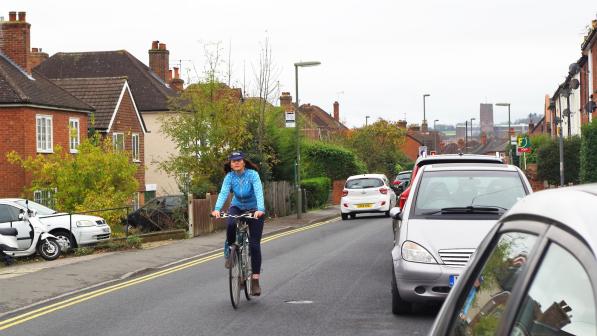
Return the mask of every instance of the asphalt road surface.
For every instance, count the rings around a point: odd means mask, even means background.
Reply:
[[[400,317],[392,315],[390,290],[392,237],[390,219],[377,216],[363,216],[354,220],[336,221],[267,239],[263,244],[262,296],[249,301],[242,299],[239,309],[233,310],[229,298],[227,276],[221,255],[199,259],[156,274],[149,273],[123,283],[76,297],[51,303],[25,315],[16,316],[9,327],[6,322],[0,321],[0,335],[145,335],[285,335],[426,335],[438,311],[438,307],[422,307],[416,314]]]

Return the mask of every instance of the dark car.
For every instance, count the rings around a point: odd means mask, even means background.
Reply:
[[[411,178],[411,174],[412,172],[413,171],[410,170],[406,171],[401,171],[396,177],[392,183],[392,186],[395,191],[398,195],[405,190],[408,185]]]
[[[168,230],[173,229],[186,228],[188,224],[188,210],[186,201],[184,195],[172,195],[170,196],[161,196],[152,199],[136,210],[128,214],[125,224],[145,232],[152,231]]]
[[[597,335],[597,227],[595,223],[595,205],[597,201],[597,183],[538,192],[524,198],[505,214],[484,239],[465,271],[457,280],[435,321],[431,335]]]

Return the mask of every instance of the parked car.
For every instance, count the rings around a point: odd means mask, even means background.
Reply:
[[[597,335],[597,232],[595,224],[597,197],[597,184],[592,184],[538,192],[528,196],[519,202],[497,223],[483,241],[465,273],[458,280],[436,318],[430,335]]]
[[[188,226],[188,213],[186,200],[183,195],[170,195],[153,198],[138,209],[128,214],[124,224],[126,224],[130,227],[137,228],[144,232],[165,230],[166,229],[182,228]]]
[[[408,185],[411,178],[412,170],[408,170],[406,171],[402,171],[397,175],[392,183],[394,191],[399,195],[401,193],[405,190]]]
[[[436,163],[482,163],[505,164],[501,158],[495,156],[483,155],[464,154],[447,154],[419,157],[415,162],[409,185],[400,195],[398,203],[398,207],[403,208],[410,191],[410,185],[417,174],[419,169],[423,166]]]
[[[344,221],[350,216],[353,220],[360,213],[384,213],[389,217],[389,210],[396,204],[396,195],[390,186],[388,178],[382,174],[363,174],[349,177],[346,181],[341,200],[341,216]]]
[[[411,312],[412,303],[440,302],[444,300],[452,287],[458,279],[478,245],[502,215],[520,199],[532,192],[531,186],[522,171],[515,166],[478,163],[450,163],[426,165],[421,168],[411,187],[412,191],[403,209],[397,208],[392,209],[391,214],[394,220],[395,234],[394,246],[392,250],[393,269],[391,282],[392,310],[396,315]]]
[[[61,213],[43,205],[33,201],[17,198],[0,199],[0,228],[6,228],[13,227],[17,229],[18,233],[17,239],[18,239],[19,248],[28,247],[31,243],[30,228],[27,222],[19,219],[18,216],[20,210],[32,209],[36,211],[41,222],[48,225],[49,233],[57,237],[58,242],[64,251],[68,251],[72,248],[93,244],[110,239],[111,234],[111,230],[109,226],[103,218],[89,215]]]

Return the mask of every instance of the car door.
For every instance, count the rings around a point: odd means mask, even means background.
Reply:
[[[0,204],[0,228],[14,228],[18,230],[17,240],[19,249],[26,249],[30,246],[31,242],[31,229],[28,222],[23,220],[19,219],[19,216],[21,209],[17,207],[10,204]]]

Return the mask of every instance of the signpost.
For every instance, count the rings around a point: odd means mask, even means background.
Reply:
[[[520,156],[522,152],[524,165],[524,169],[526,169],[526,153],[531,153],[532,151],[531,146],[531,142],[528,136],[529,135],[521,135],[517,137],[516,145],[517,151],[517,155]]]
[[[294,128],[296,125],[295,111],[288,111],[286,112],[285,113],[285,122],[286,128]]]

